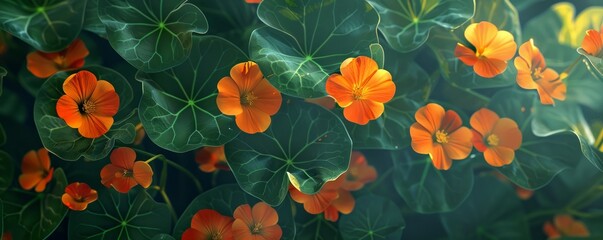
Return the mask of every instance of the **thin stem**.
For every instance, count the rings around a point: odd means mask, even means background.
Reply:
[[[370,187],[369,186],[368,191],[371,191],[378,186],[387,178],[391,175],[393,171],[393,167],[391,167],[384,173],[381,176],[376,182],[372,183]]]
[[[464,88],[457,85],[453,83],[450,84],[450,85],[455,88],[456,88],[473,96],[479,99],[484,102],[485,102],[486,105],[490,102],[490,98],[487,97],[468,88]]]
[[[166,163],[174,168],[188,176],[193,182],[195,185],[200,194],[203,190],[202,186],[198,179],[189,171],[183,167],[176,163],[166,158],[162,155],[161,154],[157,155],[138,149],[134,149],[136,152],[149,156],[160,158]]]
[[[168,196],[164,189],[160,189],[159,192],[163,198],[171,214],[174,221],[177,221],[178,219],[178,217]]]
[[[163,155],[159,154],[157,155],[156,155],[145,161],[147,163],[149,163],[158,158],[163,157],[161,156]]]
[[[570,75],[569,74],[578,63],[582,60],[582,56],[579,56],[576,60],[563,71],[560,75],[561,80],[562,80],[568,76],[566,75]]]

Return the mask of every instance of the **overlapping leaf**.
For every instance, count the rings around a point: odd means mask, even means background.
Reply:
[[[426,155],[419,155],[415,153],[410,149],[403,150],[390,153],[394,163],[394,173],[392,177],[396,190],[412,210],[422,213],[428,213],[447,212],[456,209],[468,197],[472,190],[474,179],[471,164],[474,159],[468,159],[461,161],[455,161],[451,169],[444,171],[435,168],[430,157]]]
[[[10,229],[13,239],[46,239],[61,223],[66,215],[68,210],[61,201],[61,197],[67,184],[67,180],[62,169],[59,168],[54,171],[52,184],[47,185],[46,193],[36,193],[32,191],[26,191],[19,189],[11,189],[0,195],[3,202],[4,213],[3,217],[6,229]]]
[[[193,200],[183,213],[175,226],[173,235],[177,238],[180,239],[185,230],[191,226],[191,221],[193,217],[199,210],[206,209],[211,209],[217,211],[221,214],[227,216],[232,216],[235,209],[241,205],[248,204],[253,207],[259,200],[242,191],[240,187],[235,184],[231,185],[229,184],[219,186],[200,195]],[[274,209],[278,212],[278,224],[283,231],[282,239],[294,239],[295,235],[295,223],[293,218],[291,205],[290,201],[286,201]]]
[[[407,52],[417,49],[427,41],[431,29],[435,27],[440,27],[447,30],[455,29],[470,19],[474,13],[474,0],[410,0],[402,1],[380,0],[368,0],[375,8],[379,12],[380,18],[379,30],[385,37],[390,45],[398,51]]]
[[[569,73],[565,81],[567,85],[567,92],[565,101],[568,102],[577,103],[599,112],[603,111],[600,103],[603,102],[603,84],[603,78],[596,73],[585,61],[577,63]]]
[[[114,117],[115,121],[110,130],[104,135],[95,139],[81,137],[77,130],[68,126],[63,119],[59,118],[56,112],[56,104],[58,100],[64,93],[62,87],[63,83],[70,73],[64,72],[60,72],[47,79],[38,93],[34,106],[34,118],[38,132],[45,147],[51,152],[65,160],[76,160],[82,157],[89,160],[98,160],[103,158],[108,155],[116,140],[125,143],[130,143],[134,140],[135,134],[135,125],[131,121],[136,112],[131,112],[129,104],[132,100],[132,90],[129,84],[123,76],[113,70],[98,66],[91,66],[83,69],[90,71],[96,75],[98,80],[105,80],[112,84],[120,98],[120,104],[118,114]]]
[[[230,69],[238,63],[246,61],[246,57],[244,53],[231,43],[219,37],[193,37],[193,48],[190,58],[184,63],[174,68],[159,73],[147,74],[139,72],[136,77],[143,82],[143,95],[139,105],[140,118],[147,134],[154,143],[163,148],[176,152],[185,152],[209,145],[213,146],[222,145],[234,138],[239,132],[232,117],[222,115],[216,104],[217,90],[217,83],[222,77],[229,76]]]
[[[2,0],[0,3],[0,27],[4,30],[19,38],[35,48],[42,51],[49,52],[55,52],[65,48],[77,37],[81,30],[86,6],[86,0],[34,0],[30,1],[10,0]]]
[[[545,137],[539,137],[534,134],[531,122],[534,117],[531,113],[535,107],[533,104],[540,104],[537,99],[536,95],[532,92],[506,90],[498,92],[492,99],[488,108],[496,112],[501,118],[506,117],[514,120],[520,128],[523,137],[521,147],[515,151],[515,158],[511,164],[496,169],[498,170],[516,184],[527,189],[534,189],[539,188],[549,183],[555,175],[566,169],[575,165],[578,159],[582,157],[579,140],[571,133],[561,133],[549,135]]]
[[[366,195],[356,200],[356,205],[352,213],[348,215],[342,215],[339,221],[339,228],[343,239],[355,240],[360,239],[369,239],[373,240],[380,239],[401,239],[402,231],[406,225],[400,210],[391,200],[375,195]]]
[[[493,78],[484,78],[477,75],[471,66],[467,66],[454,55],[454,51],[457,43],[461,43],[469,47],[470,45],[464,36],[464,31],[469,24],[484,21],[490,22],[497,26],[499,30],[504,30],[508,31],[514,36],[515,42],[521,43],[521,28],[517,11],[508,0],[495,0],[491,1],[476,1],[476,8],[474,17],[467,23],[453,31],[442,29],[434,29],[427,43],[435,55],[440,66],[442,76],[452,84],[456,86],[467,88],[486,88],[506,86],[514,84],[516,76],[516,70],[511,59],[504,73]]]
[[[84,30],[92,32],[102,37],[106,37],[106,30],[105,26],[100,19],[98,10],[99,6],[99,0],[88,0],[87,4],[83,26]]]
[[[325,81],[331,73],[337,72],[342,61],[349,57],[355,57],[361,55],[370,56],[369,45],[378,41],[376,29],[379,17],[376,11],[366,2],[362,0],[292,0],[288,1],[276,0],[266,0],[261,3],[258,9],[258,17],[269,26],[257,29],[251,34],[250,47],[251,58],[259,64],[264,74],[271,83],[283,93],[304,98],[313,98],[326,96],[325,87]]]
[[[4,192],[11,186],[13,179],[15,170],[15,166],[12,157],[7,153],[3,151],[0,151],[0,195]]]
[[[85,211],[75,211],[70,213],[69,220],[69,239],[150,239],[158,234],[165,233],[169,233],[171,225],[171,220],[169,217],[169,210],[165,204],[155,202],[143,189],[138,191],[132,190],[126,194],[121,194],[111,188],[99,191],[99,199],[95,202],[91,203]]]
[[[300,191],[307,194],[316,193],[327,181],[336,179],[348,168],[351,152],[352,142],[341,120],[332,113],[321,107],[313,104],[289,100],[284,102],[279,113],[272,117],[272,122],[269,128],[263,133],[258,133],[253,135],[242,133],[232,141],[225,145],[225,151],[228,163],[241,188],[250,194],[272,205],[278,205],[284,200],[288,190],[290,174],[299,183]]]
[[[333,222],[326,220],[322,214],[316,215],[307,214],[300,204],[296,209],[297,214],[296,215],[297,228],[296,239],[303,240],[341,240],[342,238],[337,224]]]
[[[142,0],[98,0],[98,10],[100,19],[106,27],[107,36],[111,45],[124,59],[137,68],[146,72],[159,72],[178,65],[185,61],[190,53],[192,45],[192,33],[207,33],[208,24],[204,14],[195,6],[182,0],[164,1]]]

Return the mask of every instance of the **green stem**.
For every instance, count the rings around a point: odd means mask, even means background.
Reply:
[[[450,84],[450,85],[455,88],[456,88],[473,96],[479,99],[484,102],[485,102],[486,105],[490,102],[490,98],[487,97],[468,88],[464,88],[457,85],[453,83]]]
[[[189,171],[183,167],[176,163],[166,158],[162,155],[161,154],[157,155],[138,149],[133,149],[137,152],[152,157],[151,159],[156,158],[160,158],[166,163],[172,167],[188,176],[193,182],[196,186],[197,189],[200,194],[203,190],[202,186],[198,179]]]
[[[368,191],[371,191],[378,186],[387,178],[391,175],[393,171],[393,167],[390,167],[386,172],[381,175],[381,177],[368,188]]]
[[[565,79],[577,64],[582,60],[582,56],[580,56],[571,64],[562,72],[561,72],[560,76],[561,80]]]
[[[176,214],[172,204],[166,192],[165,193],[165,189],[160,189],[159,193],[160,193],[164,200],[171,214],[174,221],[175,223],[178,219],[177,214]]]

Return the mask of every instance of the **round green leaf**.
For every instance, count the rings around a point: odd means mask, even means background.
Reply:
[[[296,209],[296,216],[297,228],[296,238],[304,240],[338,240],[342,239],[339,232],[338,225],[334,222],[329,221],[324,218],[323,214],[313,215],[306,213],[302,206],[300,204]]]
[[[2,0],[0,3],[0,27],[4,30],[19,38],[40,51],[49,52],[54,52],[59,51],[67,47],[78,35],[82,27],[87,0],[33,0],[29,1],[13,0]]]
[[[154,143],[163,148],[176,152],[184,152],[197,149],[203,146],[213,146],[222,145],[234,138],[240,132],[232,117],[223,115],[217,107],[216,102],[218,81],[222,78],[229,75],[230,69],[236,64],[247,60],[245,54],[231,43],[221,38],[213,36],[193,37],[193,48],[190,58],[184,63],[174,68],[158,73],[149,73],[137,72],[137,78],[143,82],[143,94],[139,106],[141,120],[147,134]]]
[[[163,1],[143,0],[98,0],[98,10],[100,19],[105,26],[108,38],[111,45],[124,59],[137,68],[146,72],[159,72],[178,65],[185,61],[191,51],[193,33],[207,33],[208,26],[206,18],[199,8],[182,0]]]
[[[603,102],[603,84],[603,78],[592,70],[584,60],[582,63],[578,63],[569,74],[565,81],[567,85],[567,92],[565,101],[570,102],[577,103],[599,112],[603,111],[600,103]]]
[[[74,211],[70,213],[68,231],[69,239],[150,239],[158,234],[170,232],[171,222],[168,207],[164,204],[155,202],[145,190],[132,190],[126,194],[121,194],[111,188],[99,190],[99,199],[89,205],[85,211]]]
[[[402,216],[401,211],[391,200],[374,195],[366,195],[356,200],[356,206],[350,215],[342,215],[338,225],[343,239],[365,240],[390,239],[400,239],[403,230],[406,224]]]
[[[132,90],[129,84],[123,76],[116,72],[110,69],[98,66],[90,66],[80,70],[87,70],[95,74],[98,80],[105,80],[112,84],[120,98],[120,105],[118,113],[114,118],[115,122],[109,131],[104,135],[95,139],[81,137],[77,130],[68,126],[63,119],[59,118],[56,112],[56,104],[58,100],[64,93],[62,87],[63,83],[70,73],[64,72],[60,72],[52,76],[45,81],[37,95],[34,107],[34,116],[35,124],[44,146],[51,152],[65,160],[77,160],[82,157],[89,160],[98,160],[107,156],[112,148],[116,140],[118,140],[123,143],[130,143],[134,140],[135,134],[135,124],[129,121],[135,116],[134,112],[129,111],[128,105],[132,100]]]
[[[476,179],[476,183],[473,192],[467,200],[456,211],[441,214],[441,219],[450,239],[507,239],[511,240],[520,239],[530,239],[529,227],[525,219],[525,215],[520,201],[516,196],[515,191],[508,185],[506,185],[493,177],[487,176]]]
[[[4,204],[4,217],[5,229],[10,229],[13,239],[46,239],[61,223],[69,210],[63,204],[61,198],[67,184],[67,180],[62,169],[58,168],[53,173],[53,183],[47,185],[45,193],[36,193],[32,191],[24,191],[20,189],[9,190],[0,196]]]
[[[273,117],[270,127],[263,133],[258,133],[253,135],[242,133],[232,141],[225,145],[225,151],[229,166],[242,189],[252,195],[272,205],[278,205],[284,200],[288,192],[289,180],[288,174],[297,180],[302,192],[308,194],[315,194],[325,182],[335,179],[347,170],[351,154],[352,142],[341,120],[332,113],[321,107],[314,104],[289,100],[285,100],[279,112]]]
[[[221,214],[227,216],[232,216],[235,209],[241,205],[248,204],[253,207],[259,200],[247,194],[236,184],[229,184],[225,185],[221,185],[202,194],[195,198],[189,205],[183,213],[174,228],[173,235],[179,240],[186,229],[190,228],[192,218],[199,210],[206,209],[211,209],[217,211]],[[290,201],[286,201],[274,209],[278,212],[278,224],[281,228],[283,232],[282,239],[294,239],[295,235],[295,223],[293,218],[291,205]]]
[[[12,158],[9,154],[5,152],[0,150],[0,195],[4,192],[11,186],[13,179],[15,171],[15,168],[14,163]]]
[[[454,51],[457,43],[462,43],[467,46],[470,45],[464,36],[464,31],[469,24],[484,21],[488,21],[497,26],[499,30],[504,30],[508,31],[513,35],[518,46],[521,44],[521,28],[517,11],[508,0],[494,0],[490,1],[476,1],[476,8],[474,17],[467,23],[453,31],[439,28],[434,29],[427,44],[432,50],[436,57],[439,64],[442,75],[445,79],[455,86],[474,89],[483,88],[501,87],[515,84],[516,72],[512,59],[508,63],[506,70],[501,74],[493,78],[484,78],[477,75],[471,66],[467,66],[454,55]]]
[[[412,210],[422,213],[435,213],[452,211],[462,204],[471,192],[473,185],[474,179],[471,165],[474,159],[470,158],[462,161],[455,161],[451,169],[445,171],[436,169],[433,165],[431,158],[429,156],[416,154],[412,149],[408,148],[401,151],[395,151],[391,153],[394,164],[394,173],[392,177],[396,190]]]
[[[328,76],[332,73],[338,71],[341,63],[348,57],[356,57],[360,55],[370,56],[369,44],[378,42],[376,29],[379,19],[377,12],[366,2],[362,0],[333,0],[329,1],[317,0],[264,0],[258,8],[258,17],[269,26],[257,29],[251,34],[250,47],[251,58],[259,64],[264,74],[271,83],[283,93],[304,98],[313,98],[326,96],[325,83]]]
[[[412,51],[420,47],[427,41],[431,29],[435,27],[441,27],[448,30],[455,29],[470,19],[474,13],[474,0],[421,0],[403,1],[381,0],[368,0],[379,13],[380,17],[379,30],[384,36],[389,44],[396,50],[402,52],[407,52]]]
[[[99,0],[87,0],[88,2],[86,7],[86,11],[83,26],[84,30],[92,32],[102,37],[106,37],[107,34],[105,26],[102,22],[99,16],[99,10],[98,12],[99,4]]]
[[[540,104],[534,92],[507,90],[503,90],[498,92],[492,99],[488,108],[496,112],[501,118],[506,117],[514,120],[520,128],[523,137],[521,147],[515,151],[515,158],[511,164],[498,168],[498,170],[516,184],[527,189],[537,189],[549,183],[555,175],[568,168],[575,166],[577,160],[581,158],[580,143],[573,133],[561,133],[549,135],[545,137],[539,137],[534,134],[531,121],[535,117],[531,113],[534,108],[533,104]]]

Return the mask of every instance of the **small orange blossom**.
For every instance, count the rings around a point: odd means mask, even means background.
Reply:
[[[35,192],[41,192],[45,190],[46,186],[51,180],[53,176],[54,168],[51,168],[50,157],[48,151],[44,148],[42,148],[37,151],[32,150],[26,153],[23,158],[21,167],[22,173],[19,177],[19,183],[22,188],[26,190],[29,190],[35,187]]]
[[[107,187],[112,187],[121,193],[127,193],[130,189],[139,184],[144,188],[148,188],[152,182],[153,171],[149,164],[144,161],[135,161],[136,157],[135,151],[130,148],[125,147],[121,147],[113,150],[110,156],[111,163],[105,166],[101,170],[101,183]]]
[[[65,192],[62,196],[62,201],[65,206],[72,210],[77,211],[82,211],[86,209],[89,204],[97,200],[98,196],[97,191],[93,189],[91,189],[89,185],[85,183],[75,182],[70,184],[65,188]]]
[[[583,222],[576,220],[570,215],[556,215],[554,218],[553,223],[547,221],[544,226],[543,229],[545,233],[549,239],[555,239],[563,237],[586,237],[590,236],[589,230]]]
[[[233,236],[232,229],[233,219],[232,217],[224,216],[214,210],[208,209],[202,209],[197,212],[193,217],[191,221],[191,227],[184,232],[182,236],[182,240],[197,240],[201,239],[222,240],[232,240]]]
[[[470,119],[470,123],[473,129],[473,144],[477,150],[484,153],[484,157],[487,163],[495,167],[499,167],[510,164],[515,157],[515,151],[521,146],[522,140],[522,134],[516,122],[509,118],[501,118],[494,112],[486,108],[482,108],[473,114]]]
[[[76,69],[83,66],[85,57],[90,53],[82,40],[76,39],[65,49],[61,51],[52,53],[47,53],[39,51],[32,52],[27,55],[27,69],[35,76],[39,78],[46,78],[59,71]]]
[[[235,219],[232,225],[232,232],[235,240],[247,240],[251,239],[264,240],[279,240],[282,235],[282,230],[278,223],[279,218],[275,209],[263,202],[258,202],[251,208],[249,204],[245,204],[238,207],[234,210],[233,216]]]

